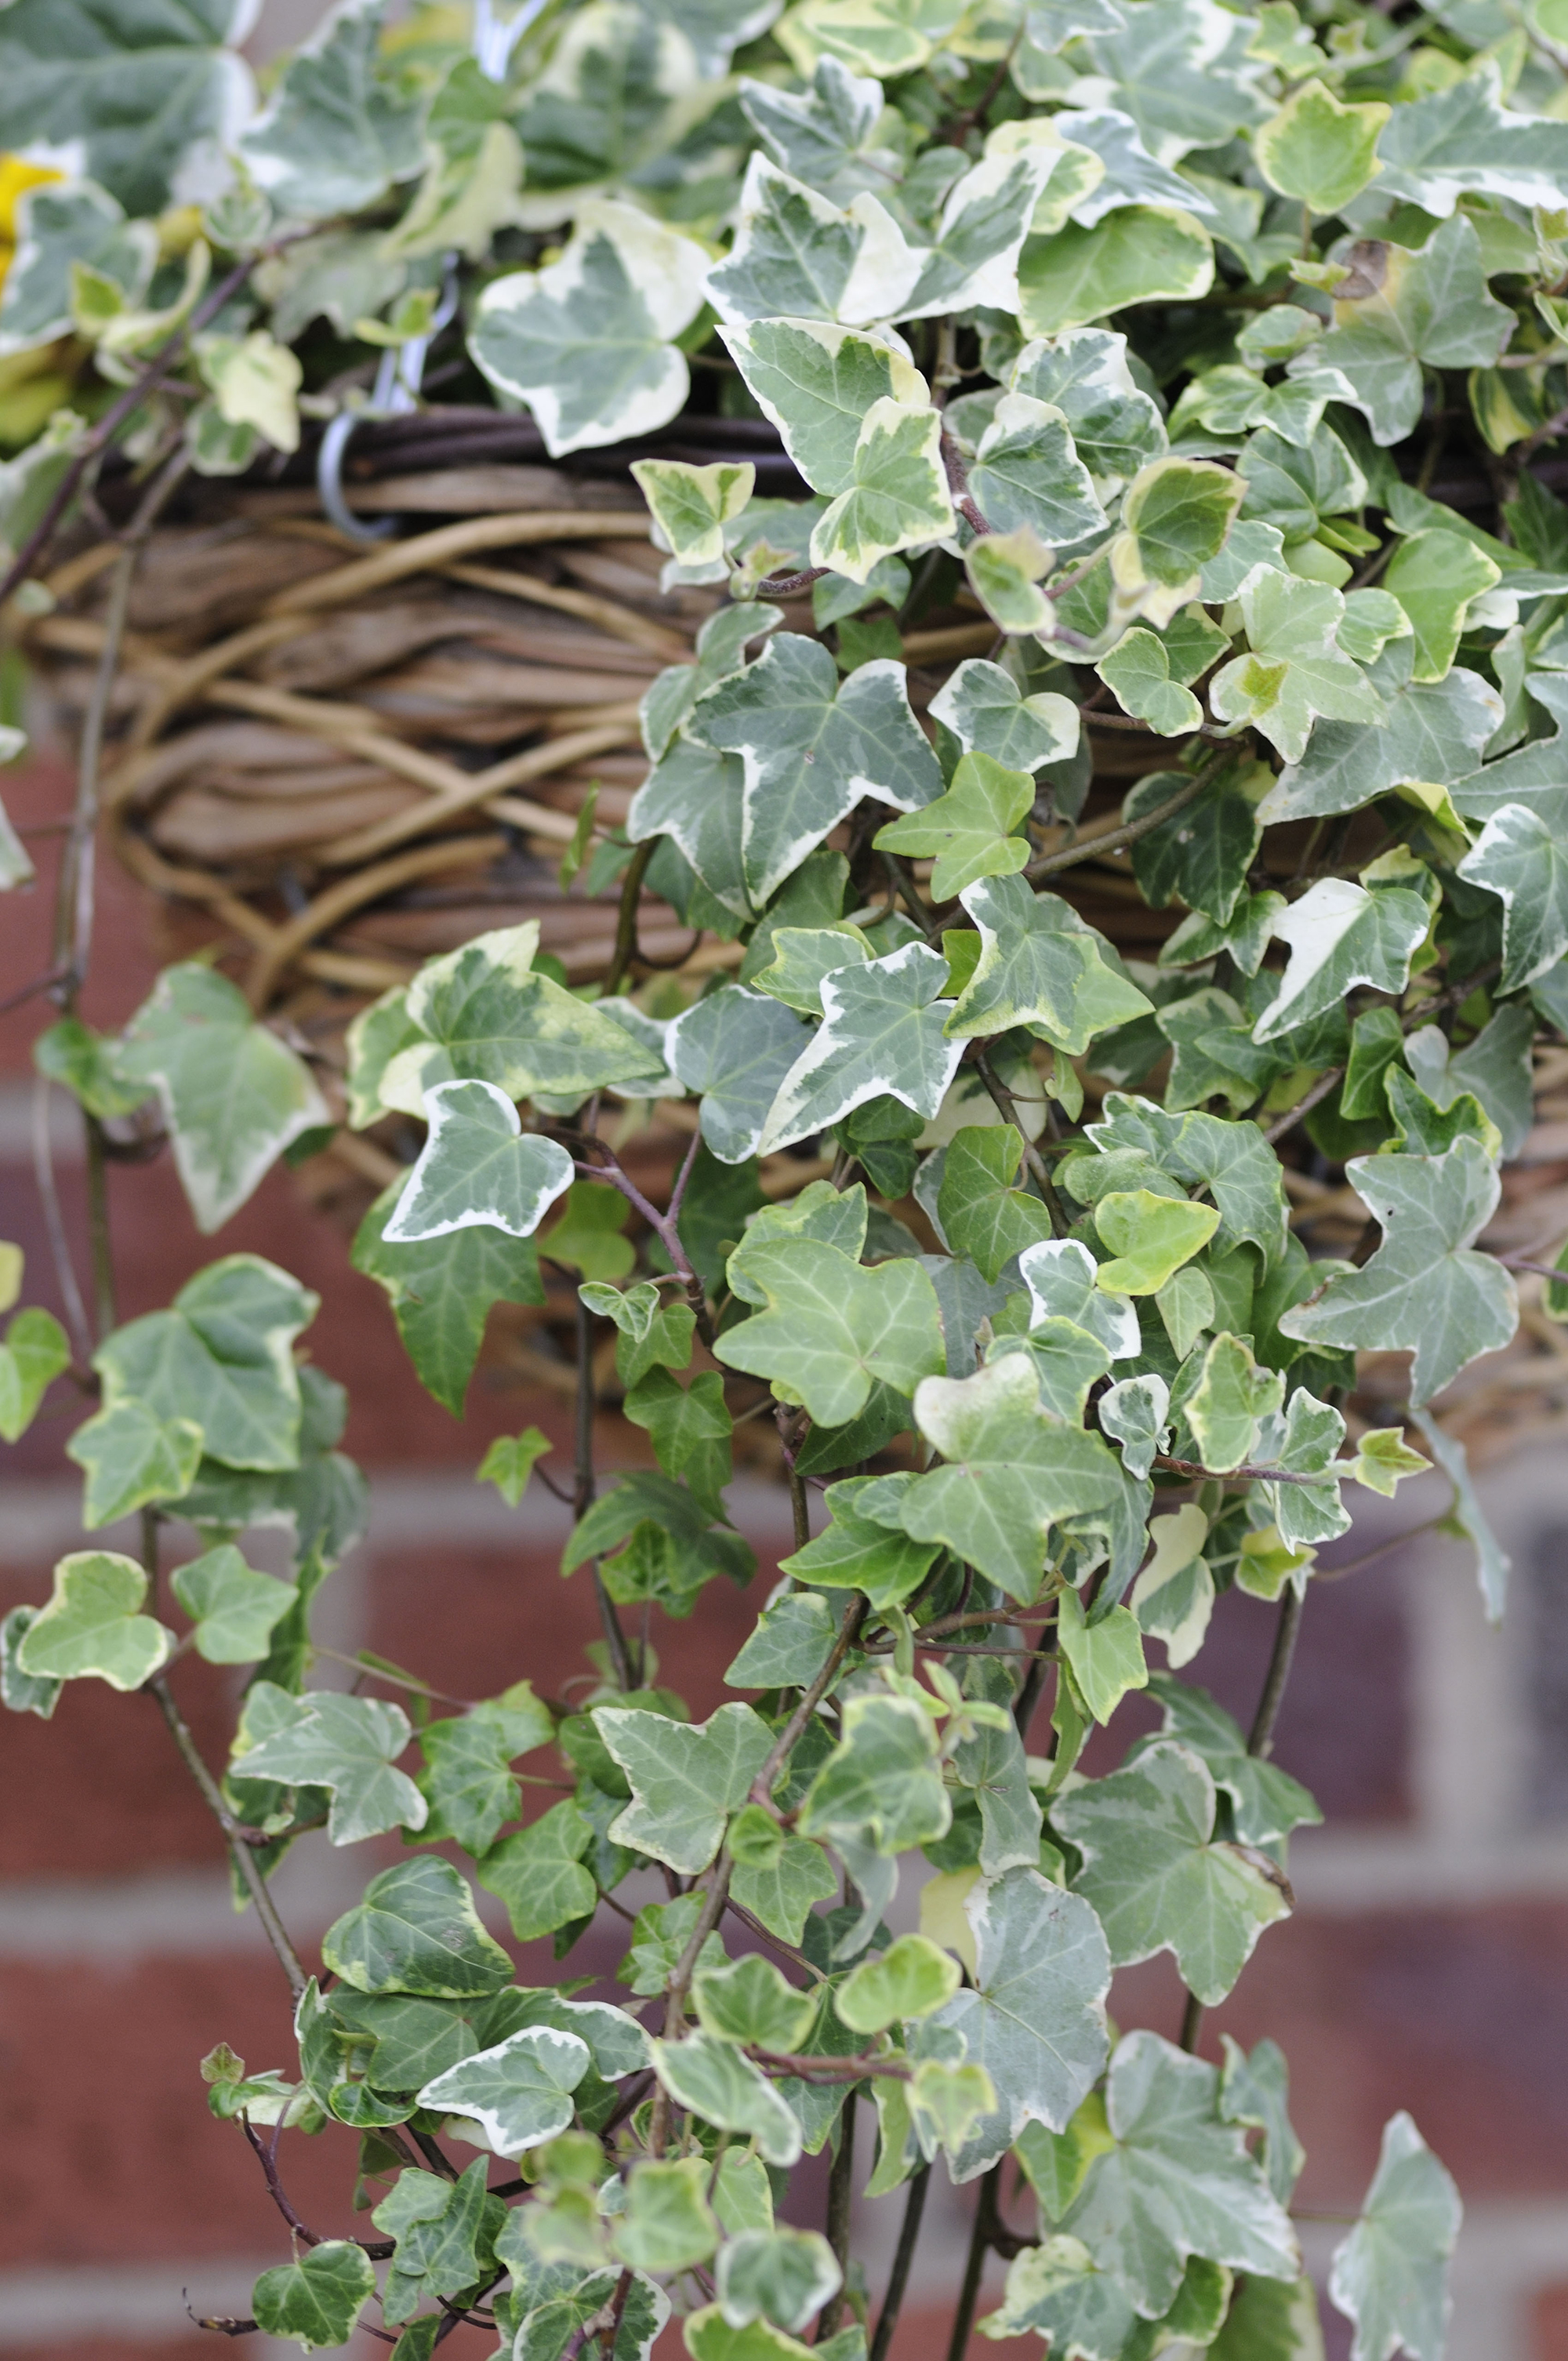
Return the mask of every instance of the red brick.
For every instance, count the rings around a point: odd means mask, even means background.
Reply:
[[[1568,2285],[1559,2285],[1540,2290],[1534,2299],[1530,2361],[1568,2361]]]

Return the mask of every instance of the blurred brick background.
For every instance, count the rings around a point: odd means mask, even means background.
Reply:
[[[1352,2212],[1372,2170],[1384,2119],[1408,2104],[1466,2197],[1452,2361],[1566,2361],[1568,2344],[1568,1637],[1559,1563],[1568,1516],[1559,1455],[1537,1449],[1489,1477],[1490,1504],[1516,1559],[1516,1593],[1502,1633],[1487,1631],[1462,1551],[1429,1538],[1310,1598],[1277,1755],[1318,1795],[1328,1822],[1292,1848],[1298,1914],[1267,1934],[1232,2001],[1206,2022],[1204,2045],[1275,2034],[1290,2058],[1295,2115],[1310,2156],[1299,2202],[1309,2217]],[[289,2251],[240,2133],[208,2117],[195,2062],[222,2037],[258,2066],[292,2065],[286,1991],[249,1918],[232,1913],[220,1844],[149,1704],[87,1683],[67,1691],[52,1724],[0,1717],[0,2350],[21,2360],[183,2361],[215,2347],[184,2312],[244,2312],[253,2274]],[[214,1253],[249,1248],[279,1260],[322,1294],[308,1349],[353,1395],[346,1446],[373,1476],[374,1529],[323,1594],[323,1637],[339,1650],[367,1644],[462,1699],[526,1675],[551,1694],[580,1673],[595,1624],[587,1587],[555,1573],[565,1515],[535,1487],[516,1512],[471,1477],[486,1439],[535,1419],[564,1437],[562,1405],[509,1368],[504,1345],[482,1365],[461,1427],[426,1397],[409,1371],[378,1290],[348,1268],[342,1222],[312,1206],[302,1178],[278,1172],[215,1241],[196,1235],[166,1163],[114,1171],[112,1212],[124,1317],[156,1307]],[[0,1532],[0,1609],[46,1596],[52,1560],[76,1541],[79,1479],[60,1450],[79,1412],[70,1396],[6,1458]],[[784,1496],[754,1479],[741,1486],[741,1517],[763,1565],[751,1597],[714,1585],[691,1624],[653,1636],[697,1714],[709,1710],[787,1532]],[[27,1249],[27,1299],[59,1306],[33,1177],[28,1045],[43,1018],[36,1000],[0,1020],[0,1233]],[[115,1025],[139,1002],[157,966],[157,916],[112,868],[103,874],[89,1018]],[[934,2197],[899,2361],[943,2350],[943,2301],[960,2268],[967,2197]],[[1245,1723],[1263,1675],[1272,1610],[1229,1598],[1196,1671]],[[366,1873],[315,1836],[299,1846],[276,1882],[284,1914],[306,1952]],[[351,2228],[352,2134],[285,2139],[284,2173],[299,2210],[323,2235]],[[0,998],[48,967],[49,833],[30,836],[41,884],[6,901]],[[222,1758],[238,1677],[182,1659],[175,1680],[209,1760]],[[1177,2031],[1179,1993],[1166,1960],[1123,1975],[1111,2003],[1118,2022]],[[5,782],[14,821],[46,832],[69,804],[64,769],[44,760]],[[50,1121],[67,1215],[81,1261],[81,1160],[73,1109],[57,1098]],[[869,2209],[860,2242],[875,2297],[897,2227],[894,2203]],[[626,1930],[608,1911],[570,1963],[574,1974],[613,1970]],[[1345,1560],[1440,1502],[1387,1503],[1338,1547]],[[1316,2266],[1339,2235],[1330,2220],[1307,2219],[1302,2235]],[[1118,1717],[1106,1763],[1147,1720],[1135,1699]],[[477,2361],[488,2341],[466,2331],[451,2342],[456,2361]],[[609,1465],[642,1440],[607,1423]],[[547,1945],[520,1961],[525,1980],[551,1976]],[[1327,2316],[1330,2356],[1348,2350],[1343,2323]]]

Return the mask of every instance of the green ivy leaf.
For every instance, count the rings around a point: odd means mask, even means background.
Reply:
[[[692,2268],[709,2258],[718,2242],[718,2226],[706,2194],[711,2169],[701,2156],[634,2164],[627,2177],[625,2211],[613,2239],[614,2250],[622,2262],[648,2271],[674,2273]]]
[[[494,2240],[507,2219],[505,2204],[487,2193],[488,2163],[481,2158],[455,2181],[416,2169],[401,2171],[391,2192],[372,2212],[373,2224],[397,2243],[382,2301],[382,2317],[394,2327],[411,2317],[422,2295],[455,2296],[480,2287],[494,2266]]]
[[[811,2032],[817,2008],[814,1994],[794,1989],[773,1962],[752,1953],[731,1963],[698,1971],[694,1981],[693,1995],[699,2022],[717,2039],[784,2055],[793,2054]]]
[[[1071,1057],[1083,1054],[1093,1038],[1149,1012],[1147,997],[1106,960],[1103,940],[1058,895],[1033,893],[1022,879],[993,877],[969,885],[960,896],[980,934],[981,948],[972,974],[951,1008],[947,1028],[957,1039],[992,1036],[1015,1027],[1026,1027]]]
[[[400,1336],[422,1384],[455,1415],[460,1415],[469,1379],[477,1360],[489,1309],[498,1301],[541,1304],[545,1299],[533,1240],[514,1238],[495,1228],[475,1226],[444,1233],[412,1244],[389,1242],[386,1231],[408,1181],[394,1182],[365,1213],[350,1252],[354,1268],[377,1281],[388,1296]]]
[[[594,1717],[604,1744],[632,1786],[632,1802],[615,1820],[610,1832],[620,1842],[649,1854],[685,1874],[695,1875],[708,1865],[718,1847],[727,1815],[741,1804],[769,1750],[771,1736],[766,1724],[746,1705],[733,1702],[722,1706],[701,1726],[675,1722],[660,1714],[630,1712],[619,1708],[600,1707]]]
[[[1093,1219],[1100,1238],[1113,1257],[1099,1265],[1096,1284],[1106,1291],[1132,1296],[1158,1294],[1177,1270],[1212,1241],[1221,1220],[1217,1207],[1171,1198],[1140,1189],[1108,1191],[1095,1204]]]
[[[883,828],[873,840],[876,849],[936,858],[929,886],[935,903],[946,903],[980,878],[1012,873],[1024,867],[1030,856],[1027,840],[1012,833],[1030,811],[1035,796],[1034,782],[1026,772],[1009,770],[985,753],[970,752],[961,756],[948,791],[921,809]]]
[[[1401,2348],[1420,2361],[1442,2361],[1451,2305],[1446,2288],[1447,2266],[1457,2238],[1463,2212],[1452,2177],[1427,2147],[1409,2114],[1400,2111],[1384,2127],[1379,2163],[1356,2226],[1334,2253],[1329,2290],[1336,2308],[1355,2324],[1351,2361],[1385,2361]]]
[[[1383,714],[1383,702],[1361,669],[1340,651],[1337,635],[1345,610],[1341,594],[1325,584],[1303,580],[1266,566],[1253,568],[1238,591],[1250,652],[1220,667],[1210,686],[1211,708],[1221,719],[1255,726],[1289,763],[1299,763],[1319,716],[1343,722],[1376,723]]]
[[[1052,1808],[1053,1823],[1083,1855],[1084,1866],[1073,1886],[1097,1911],[1116,1964],[1124,1965],[1170,1949],[1186,1984],[1207,2005],[1216,2004],[1231,1990],[1265,1926],[1288,1914],[1288,1905],[1277,1883],[1234,1844],[1212,1841],[1215,1805],[1214,1781],[1202,1760],[1176,1741],[1161,1740],[1145,1751],[1132,1766],[1058,1797]]]
[[[251,1568],[233,1544],[221,1544],[175,1570],[170,1581],[177,1600],[196,1625],[194,1639],[198,1653],[211,1664],[255,1663],[266,1655],[273,1629],[300,1596],[298,1588]]]
[[[8,1323],[0,1351],[0,1439],[15,1444],[30,1424],[51,1381],[70,1367],[71,1356],[69,1342],[58,1321],[45,1310],[29,1308],[17,1312]]]
[[[1228,1796],[1235,1836],[1242,1844],[1263,1848],[1282,1840],[1297,1825],[1320,1825],[1322,1817],[1309,1791],[1272,1763],[1248,1753],[1242,1730],[1204,1689],[1176,1681],[1169,1674],[1152,1674],[1149,1692],[1164,1711],[1160,1736],[1176,1740],[1206,1763],[1216,1786]],[[1129,1761],[1150,1741],[1140,1741]]]
[[[1502,569],[1462,534],[1439,529],[1419,532],[1401,541],[1384,576],[1384,587],[1407,615],[1414,640],[1412,679],[1425,684],[1443,680],[1453,664],[1471,600],[1499,582]]]
[[[987,1281],[995,1281],[1012,1257],[1052,1236],[1051,1216],[1043,1202],[1014,1187],[1024,1150],[1023,1137],[1009,1124],[959,1128],[948,1147],[938,1200],[938,1217],[953,1252],[970,1257]]]
[[[919,1379],[946,1367],[938,1301],[929,1279],[917,1262],[901,1258],[865,1269],[834,1246],[805,1236],[766,1243],[747,1252],[746,1277],[763,1292],[767,1308],[722,1334],[714,1350],[724,1364],[772,1380],[806,1404],[816,1424],[833,1428],[855,1417],[866,1404],[874,1379],[911,1393]]]
[[[1459,874],[1496,895],[1504,904],[1504,964],[1498,989],[1511,993],[1535,982],[1555,965],[1568,948],[1568,873],[1558,832],[1523,804],[1508,803],[1490,813],[1478,841],[1458,864]]]
[[[842,1851],[841,1839],[860,1840],[888,1859],[915,1845],[932,1841],[946,1832],[952,1812],[938,1773],[937,1733],[924,1708],[907,1697],[872,1694],[846,1700],[842,1719],[843,1737],[818,1771],[801,1806],[797,1824],[802,1834],[823,1837]]]
[[[832,2250],[820,2234],[785,2227],[746,2230],[724,2243],[714,2275],[725,2325],[738,2330],[762,2320],[788,2333],[801,2331],[840,2286],[843,2275]]]
[[[1420,415],[1423,364],[1435,368],[1486,368],[1495,362],[1513,330],[1513,315],[1487,291],[1486,269],[1475,225],[1457,213],[1440,225],[1419,253],[1378,239],[1365,242],[1351,278],[1334,290],[1332,329],[1288,367],[1288,375],[1332,370],[1340,380],[1338,398],[1358,408],[1367,419],[1375,444],[1385,448],[1413,434]]]
[[[174,1643],[171,1632],[140,1610],[147,1598],[148,1577],[137,1562],[114,1552],[90,1551],[66,1555],[54,1567],[52,1597],[32,1620],[16,1652],[16,1669],[30,1681],[59,1681],[95,1675],[121,1692],[138,1688],[162,1667]]]
[[[901,1936],[878,1960],[862,1961],[834,1993],[834,2004],[841,2022],[862,2036],[880,2033],[896,2022],[926,2018],[952,2000],[961,1978],[957,1960],[918,1934]]]
[[[347,2345],[365,2303],[377,2291],[374,2269],[360,2246],[350,2241],[327,2241],[308,2250],[299,2260],[264,2272],[253,2287],[252,2310],[262,2333],[291,2339],[307,2351]]]
[[[1113,212],[1091,230],[1069,224],[1052,236],[1026,238],[1018,261],[1018,324],[1028,337],[1054,337],[1141,303],[1159,301],[1184,302],[1202,297],[1213,282],[1213,248],[1207,231],[1190,211],[1177,207],[1129,205]]]
[[[1470,1542],[1475,1550],[1477,1578],[1488,1620],[1495,1624],[1502,1620],[1511,1561],[1501,1547],[1486,1515],[1469,1473],[1464,1444],[1444,1433],[1427,1411],[1418,1409],[1413,1418],[1434,1458],[1453,1487],[1453,1499],[1445,1522],[1449,1530]]]
[[[838,1877],[821,1847],[800,1837],[787,1837],[771,1860],[756,1863],[739,1862],[731,1880],[731,1897],[771,1932],[791,1945],[800,1945],[812,1905],[838,1893]]]
[[[1229,2035],[1222,2036],[1224,2061],[1221,2080],[1219,2110],[1223,2119],[1256,2128],[1264,2134],[1262,2157],[1271,2190],[1280,2206],[1288,2208],[1305,2161],[1305,2152],[1295,2133],[1288,2115],[1288,2074],[1284,2054],[1272,2039],[1260,2040],[1249,2057]]]
[[[399,1826],[418,1831],[424,1826],[429,1806],[411,1778],[392,1766],[411,1741],[411,1726],[400,1708],[382,1701],[318,1690],[302,1698],[289,1698],[290,1717],[284,1721],[280,1704],[278,1722],[271,1734],[231,1758],[231,1773],[244,1779],[276,1779],[287,1784],[311,1784],[330,1789],[333,1799],[328,1832],[332,1842],[341,1846]]]
[[[685,2327],[686,2347],[694,2361],[802,2361],[812,2349],[760,2317],[738,2327],[730,2325],[718,2303],[689,2315]]]
[[[234,1255],[207,1267],[181,1290],[170,1309],[144,1316],[114,1331],[93,1357],[104,1384],[104,1411],[72,1438],[79,1447],[100,1428],[100,1420],[126,1404],[138,1406],[167,1424],[187,1420],[201,1429],[206,1455],[229,1466],[283,1472],[300,1465],[301,1391],[290,1346],[318,1309],[318,1299],[280,1269],[253,1255]]]
[[[1060,1595],[1058,1615],[1058,1649],[1070,1668],[1077,1688],[1096,1722],[1106,1723],[1124,1696],[1148,1684],[1139,1624],[1127,1608],[1117,1605],[1093,1621],[1089,1621],[1078,1593],[1069,1590]]]
[[[593,1844],[594,1828],[570,1798],[554,1806],[528,1827],[507,1837],[476,1861],[477,1882],[506,1905],[513,1932],[521,1941],[529,1941],[589,1916],[597,1905],[598,1890],[593,1875],[584,1864]]]
[[[1316,77],[1298,85],[1277,114],[1257,129],[1254,148],[1259,169],[1272,188],[1319,214],[1337,214],[1379,170],[1376,154],[1379,136],[1393,111],[1381,102],[1345,105]]]

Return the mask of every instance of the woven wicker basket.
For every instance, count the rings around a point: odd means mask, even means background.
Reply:
[[[316,1039],[341,1030],[356,1005],[483,928],[539,917],[543,943],[576,983],[602,975],[613,956],[616,895],[591,901],[559,886],[558,859],[595,785],[598,827],[619,823],[647,768],[637,726],[638,699],[660,668],[692,659],[694,638],[719,593],[658,589],[661,564],[625,454],[594,455],[604,473],[517,462],[534,430],[493,413],[423,414],[368,435],[349,494],[360,512],[396,519],[396,537],[374,546],[348,539],[324,520],[313,483],[196,485],[178,520],[155,532],[136,571],[113,706],[102,797],[119,859],[169,906],[172,944],[224,938],[256,1007],[283,1013]],[[56,607],[29,628],[27,644],[69,727],[83,713],[103,648],[108,570],[123,544],[107,539],[76,549],[50,579]],[[905,639],[913,704],[923,710],[956,661],[992,648],[994,631],[973,606],[935,613]],[[638,936],[648,961],[695,973],[740,960],[739,948],[710,942],[682,961],[692,939],[667,906],[646,898]],[[1165,743],[1096,732],[1093,810],[1171,754]],[[1149,950],[1168,924],[1138,941],[1149,915],[1115,874],[1095,873],[1085,910],[1131,951]],[[760,489],[805,492],[775,443],[757,451]],[[785,602],[790,630],[813,631],[809,596]],[[665,442],[666,452],[712,458],[709,446]]]

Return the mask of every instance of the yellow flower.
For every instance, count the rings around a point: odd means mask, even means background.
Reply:
[[[52,168],[37,165],[13,154],[0,154],[0,291],[3,287],[16,243],[16,214],[18,201],[27,189],[44,183],[60,181],[65,176]]]

